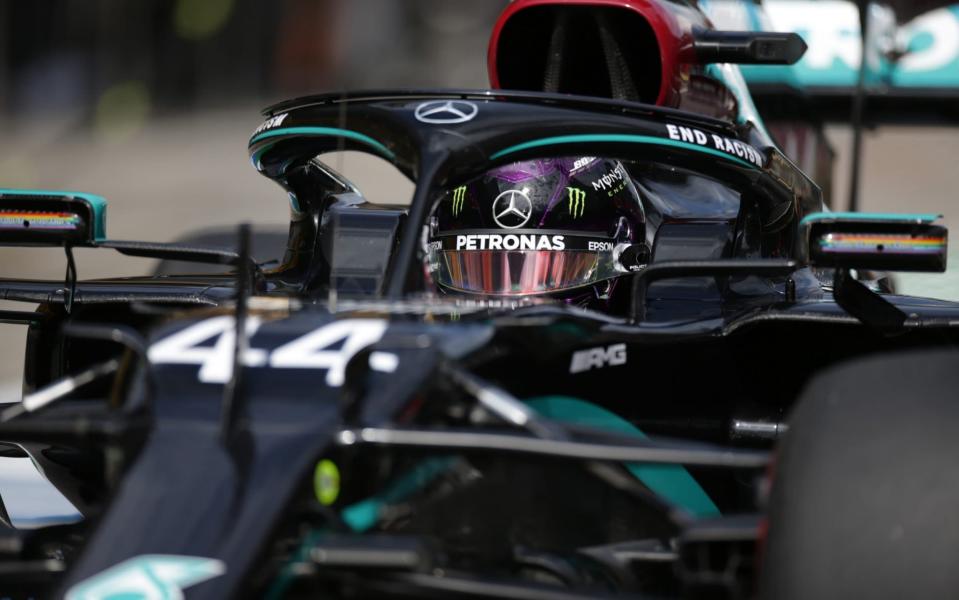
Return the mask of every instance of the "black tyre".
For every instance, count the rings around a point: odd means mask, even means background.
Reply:
[[[827,371],[809,385],[789,420],[790,428],[779,450],[770,500],[769,523],[760,584],[762,598],[959,598],[959,351],[927,351],[865,359]]]

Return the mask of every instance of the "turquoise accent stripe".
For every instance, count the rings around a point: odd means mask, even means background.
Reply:
[[[758,170],[756,165],[711,148],[705,147],[690,143],[650,136],[626,134],[579,134],[573,135],[558,136],[529,141],[505,148],[492,154],[491,159],[497,159],[510,154],[534,148],[556,145],[597,142],[636,143],[640,144],[680,148],[688,150],[712,155],[751,169]]]
[[[345,524],[353,531],[358,533],[366,531],[375,526],[384,507],[404,500],[427,485],[452,466],[454,459],[443,457],[426,459],[394,482],[382,493],[344,508],[341,512],[341,517]]]
[[[711,517],[720,515],[719,509],[685,468],[679,465],[644,465],[628,464],[626,469],[656,494],[672,504],[680,507],[697,517]],[[617,415],[593,404],[578,399],[560,396],[529,399],[526,403],[541,415],[559,421],[576,423],[615,433],[646,439],[646,435],[640,430]]]
[[[387,489],[379,494],[343,508],[340,515],[345,524],[354,532],[361,533],[372,529],[379,520],[384,507],[404,500],[433,481],[452,466],[455,458],[438,457],[425,460],[390,484]],[[683,466],[677,465],[630,465],[626,467],[633,475],[660,497],[698,517],[718,516],[720,512],[714,503]],[[568,397],[553,396],[528,400],[527,404],[541,415],[557,420],[590,426],[615,433],[646,439],[645,434],[636,427],[614,414],[588,402]]]
[[[280,128],[259,133],[251,138],[249,146],[261,140],[279,136],[301,134],[301,135],[341,137],[354,140],[369,146],[391,161],[396,161],[396,155],[383,144],[373,138],[361,133],[347,129],[328,127],[301,126],[295,127]],[[271,146],[267,146],[254,156],[254,161],[258,160],[260,154]]]
[[[77,198],[85,202],[91,209],[93,216],[93,235],[94,241],[100,242],[106,240],[106,219],[107,201],[102,197],[97,195],[81,192],[70,191],[0,188],[0,195],[11,194],[15,194],[21,196],[65,196]]]
[[[276,141],[266,144],[254,153],[251,157],[251,161],[254,167],[258,170],[260,169],[259,163],[262,155],[274,146],[277,142]]]
[[[284,564],[264,595],[264,600],[283,600],[290,585],[296,580],[297,576],[295,569],[296,565],[310,561],[310,553],[313,547],[321,542],[322,538],[328,533],[324,530],[312,530],[304,536],[303,541]]]
[[[799,225],[805,225],[814,222],[824,220],[849,219],[871,221],[917,221],[923,223],[931,223],[941,218],[941,214],[925,213],[879,213],[857,212],[819,212],[812,213],[803,218]]]
[[[762,31],[762,25],[759,16],[759,9],[755,3],[748,2],[743,4],[747,14],[750,25],[750,31]]]

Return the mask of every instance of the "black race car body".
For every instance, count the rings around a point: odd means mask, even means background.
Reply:
[[[681,3],[523,0],[511,4],[495,31],[490,58],[494,86],[527,87],[542,80],[549,91],[384,91],[299,98],[270,107],[248,143],[252,166],[283,188],[292,214],[285,256],[272,270],[250,256],[251,228],[238,229],[237,250],[111,240],[106,235],[102,199],[81,193],[0,189],[0,244],[63,246],[69,259],[66,281],[0,280],[0,299],[39,305],[36,311],[0,311],[0,321],[28,326],[23,401],[0,412],[0,448],[6,457],[28,456],[78,511],[80,519],[27,530],[15,529],[0,504],[0,598],[131,598],[493,597],[498,598],[657,597],[754,597],[772,450],[788,427],[786,415],[813,376],[836,362],[886,351],[950,347],[959,339],[959,303],[895,295],[888,270],[945,270],[946,231],[933,223],[938,216],[828,213],[819,187],[774,146],[736,72],[712,63],[795,61],[804,47],[796,35],[714,33],[703,14]],[[617,292],[600,311],[550,295],[492,297],[449,292],[429,279],[427,235],[436,206],[465,199],[450,192],[491,169],[529,159],[608,156],[624,166],[591,182],[598,191],[627,176],[639,191],[645,216],[644,260],[616,278]],[[225,267],[224,272],[78,281],[72,252],[74,246]],[[409,205],[369,203],[359,188],[322,161],[325,154],[347,149],[386,159],[416,185]],[[567,63],[558,50],[542,65],[513,60],[513,52],[567,40],[554,33],[596,11],[596,45]],[[607,85],[611,99],[557,93],[564,82]],[[537,232],[506,228],[481,234],[518,246]],[[602,81],[593,65],[602,58],[614,66]],[[571,197],[567,210],[590,210]]]
[[[25,401],[4,413],[0,438],[12,454],[24,450],[83,515],[82,521],[28,531],[4,530],[3,589],[32,597],[105,598],[120,592],[196,598],[368,595],[562,598],[608,594],[750,594],[763,473],[771,446],[785,428],[783,417],[812,373],[838,360],[892,348],[928,347],[955,342],[959,305],[874,292],[841,269],[815,269],[802,251],[800,221],[821,206],[816,186],[749,128],[640,104],[541,94],[497,92],[417,92],[311,97],[272,107],[249,143],[253,166],[285,187],[293,209],[289,245],[283,266],[264,272],[247,255],[174,246],[94,241],[133,254],[236,263],[236,274],[52,283],[0,281],[4,299],[41,303],[37,313],[4,313],[6,321],[29,323]],[[494,164],[547,155],[615,155],[649,191],[650,264],[628,278],[629,303],[605,314],[546,299],[526,301],[437,295],[423,278],[422,227],[432,206],[446,191]],[[409,207],[371,206],[354,187],[315,157],[343,147],[382,155],[417,183]],[[727,192],[735,205],[719,210],[687,185],[695,177]],[[416,118],[436,106],[461,123]]]

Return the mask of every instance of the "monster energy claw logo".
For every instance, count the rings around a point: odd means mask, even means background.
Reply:
[[[452,211],[454,216],[458,215],[463,210],[466,190],[466,186],[459,186],[453,190],[453,200]]]
[[[585,209],[586,199],[586,192],[581,189],[573,187],[567,187],[568,199],[568,207],[570,215],[574,218],[582,217]]]

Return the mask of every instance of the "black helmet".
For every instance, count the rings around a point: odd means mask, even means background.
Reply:
[[[428,275],[441,290],[487,295],[516,297],[561,292],[568,298],[603,284],[608,289],[615,278],[642,267],[647,258],[645,217],[641,200],[622,162],[594,157],[531,160],[500,167],[446,192],[433,209],[427,234],[426,258]]]

